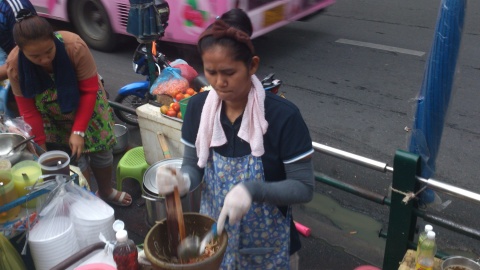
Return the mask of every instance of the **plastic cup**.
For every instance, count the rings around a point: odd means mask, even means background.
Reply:
[[[14,187],[14,182],[12,178],[11,172],[8,168],[8,170],[0,170],[0,205],[4,205],[13,201],[18,198],[17,192]],[[0,223],[4,223],[12,219],[17,216],[21,209],[19,205],[9,210],[0,213]]]
[[[70,158],[67,153],[62,151],[55,150],[53,151],[49,151],[39,156],[38,161],[41,167],[42,173],[43,175],[54,174],[60,174],[70,176]],[[44,178],[47,180],[55,179],[55,177]]]
[[[26,161],[21,161],[13,166],[11,170],[12,178],[14,182],[15,189],[19,198],[28,194],[30,191],[25,188],[32,186],[37,182],[43,182],[43,180],[39,178],[42,172],[40,166],[37,162],[29,160],[24,160]],[[37,199],[29,200],[26,204],[22,204],[22,207],[32,208],[36,206]]]

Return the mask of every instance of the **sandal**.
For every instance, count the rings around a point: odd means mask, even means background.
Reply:
[[[120,206],[127,207],[131,205],[132,204],[132,200],[128,203],[123,203],[123,198],[124,200],[125,196],[127,193],[122,191],[120,197],[117,199],[115,199],[119,191],[115,189],[114,188],[107,198],[103,198],[99,196],[98,191],[94,194],[98,197],[105,201],[105,202]]]

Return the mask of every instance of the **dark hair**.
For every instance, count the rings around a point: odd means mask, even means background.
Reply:
[[[238,41],[233,38],[229,37],[224,37],[216,38],[211,35],[206,36],[199,40],[198,45],[199,53],[203,54],[204,51],[210,48],[215,45],[220,45],[231,49],[232,55],[234,60],[244,62],[247,67],[249,66],[254,55],[250,49],[245,43]],[[240,9],[231,9],[225,13],[219,18],[229,25],[244,32],[251,37],[253,31],[253,27],[250,19],[244,11]],[[210,24],[209,28],[213,26]]]
[[[15,43],[21,48],[32,41],[51,39],[53,40],[54,37],[53,32],[53,28],[47,20],[43,18],[36,15],[34,15],[22,19],[15,24],[12,32]]]

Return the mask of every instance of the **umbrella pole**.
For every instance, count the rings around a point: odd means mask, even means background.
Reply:
[[[435,163],[440,146],[442,133],[448,107],[452,91],[456,65],[460,44],[464,21],[466,5],[467,0],[442,0],[441,3],[431,52],[426,67],[424,78],[418,99],[416,115],[409,147],[409,151],[421,155],[421,176],[425,178],[430,178],[435,172]],[[421,195],[422,200],[426,203],[433,202],[434,198],[435,200],[433,191],[426,189]]]

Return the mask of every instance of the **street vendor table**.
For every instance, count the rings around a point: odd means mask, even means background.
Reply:
[[[141,137],[147,163],[151,165],[158,161],[162,160],[166,158],[159,143],[159,134],[161,134],[165,137],[171,158],[179,158],[183,157],[183,151],[184,147],[181,141],[181,129],[183,121],[180,119],[166,116],[161,113],[159,107],[150,104],[146,104],[136,108],[140,130]]]
[[[408,249],[402,261],[398,270],[414,270],[415,268],[415,260],[417,252],[414,250],[412,250]],[[441,270],[441,265],[443,261],[443,260],[436,258],[434,260],[434,266],[433,270]]]

